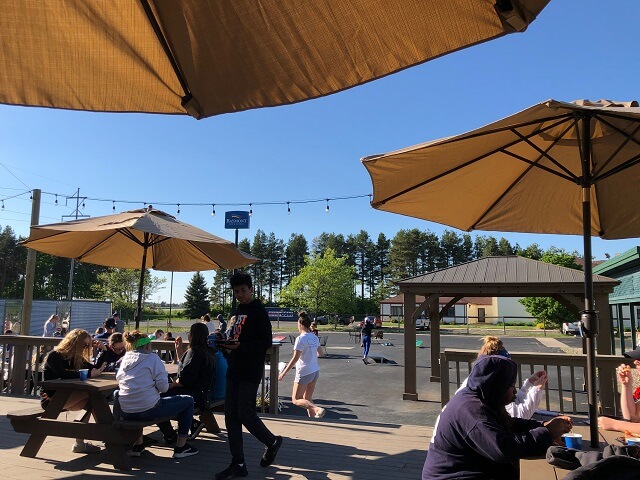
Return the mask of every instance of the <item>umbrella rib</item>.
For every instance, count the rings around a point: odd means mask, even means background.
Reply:
[[[223,268],[216,260],[206,253],[204,251],[191,241],[189,241],[189,244],[199,251],[201,253],[208,258],[218,266],[218,268]]]
[[[96,244],[91,246],[92,247],[85,251],[80,255],[75,258],[81,260],[87,255],[99,247],[111,238],[117,233],[115,232],[114,232],[109,235]]]
[[[411,186],[384,199],[371,203],[372,207],[376,208],[378,206],[383,205],[389,201],[399,197],[415,189],[419,188],[461,169],[462,169],[498,152],[503,152],[527,163],[532,163],[530,161],[504,150],[522,141],[520,137],[512,142],[502,146],[470,160],[456,167],[446,171],[438,175]],[[455,141],[465,140],[482,135],[488,135],[513,129],[537,123],[541,123],[549,120],[545,119],[534,122],[527,122],[514,127],[510,126],[486,132],[475,134]],[[567,114],[560,117],[553,117],[552,120],[558,119],[561,120],[548,126],[543,129],[532,132],[529,136],[533,136],[562,124],[567,119]],[[564,178],[570,181],[575,181],[575,179],[564,177],[560,172],[556,172],[546,167],[538,165],[537,167]]]
[[[153,12],[147,0],[141,0],[141,4],[159,42],[185,94],[183,101],[190,99],[192,95],[185,78],[173,54]]]
[[[625,170],[634,166],[640,162],[640,153],[634,157],[628,160],[623,164],[616,167],[601,175],[592,178],[592,184],[594,184],[613,175],[617,174]]]
[[[531,163],[528,168],[517,177],[496,199],[471,225],[471,229],[474,230],[476,229],[476,225],[485,218],[488,213],[497,205],[501,202],[504,197],[521,181],[524,176],[537,166],[533,163]]]
[[[621,143],[618,147],[603,164],[600,168],[593,172],[592,176],[597,178],[593,180],[596,181],[600,178],[607,178],[605,177],[600,177],[599,175],[606,167],[616,156],[629,141],[633,141],[637,146],[639,143],[635,138],[636,133],[640,130],[640,122],[636,127],[632,134],[628,134],[609,122],[604,119],[600,118],[596,116],[597,119],[606,125],[615,130],[620,134],[625,137],[625,141]],[[635,157],[631,159],[626,161],[621,165],[611,170],[613,171],[616,170],[620,167],[625,165],[628,162],[633,162]]]
[[[520,137],[522,141],[542,155],[534,162],[513,154],[513,156],[542,169],[566,179],[575,182],[578,178],[572,172],[559,162],[552,157],[548,153],[564,136],[575,124],[573,125],[568,125],[566,129],[558,136],[546,150],[541,149],[527,138],[513,128],[512,132],[516,135]],[[538,164],[542,157],[546,158],[555,165],[566,173],[566,176],[547,167]],[[502,150],[506,153],[511,153],[506,151]],[[537,135],[540,132],[536,132]]]

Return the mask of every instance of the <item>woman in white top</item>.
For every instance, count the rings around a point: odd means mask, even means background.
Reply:
[[[325,409],[314,404],[312,398],[316,383],[319,377],[319,369],[318,358],[323,354],[319,339],[311,330],[311,318],[304,312],[300,312],[298,320],[298,330],[300,334],[295,340],[293,356],[282,372],[279,376],[280,382],[289,370],[295,365],[296,369],[296,375],[294,381],[292,395],[292,402],[296,405],[306,409],[309,417],[316,418],[322,418],[326,413]]]
[[[527,379],[524,382],[518,391],[513,402],[505,406],[507,413],[514,418],[531,419],[537,408],[544,394],[544,386],[547,381],[547,372],[543,370],[534,373]],[[498,337],[488,336],[483,339],[483,345],[479,352],[479,356],[484,355],[500,355],[510,359],[509,352],[505,349],[502,340]],[[467,379],[465,379],[456,393],[467,386]]]

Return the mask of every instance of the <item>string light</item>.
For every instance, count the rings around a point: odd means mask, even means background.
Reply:
[[[86,205],[85,206],[85,201],[83,201],[82,205],[82,209],[85,209]]]
[[[115,201],[112,201],[112,210],[114,214],[116,210],[115,204]]]
[[[180,205],[178,202],[177,207],[177,214],[179,217],[180,213]]]
[[[252,206],[251,202],[249,205],[250,208],[249,213],[250,218],[253,215]]]
[[[55,194],[55,201],[54,203],[57,207],[58,203],[58,196],[59,195]]]
[[[211,216],[214,217],[216,216],[215,204],[212,204],[212,209]]]
[[[4,204],[4,200],[2,200],[2,202],[1,209],[4,210],[5,208]]]
[[[327,214],[330,212],[329,202],[329,199],[327,197],[326,202],[327,202],[326,206],[325,211]]]
[[[287,201],[287,211],[289,216],[291,212],[290,206],[289,204],[291,203]]]
[[[30,200],[33,200],[33,195],[30,191]]]

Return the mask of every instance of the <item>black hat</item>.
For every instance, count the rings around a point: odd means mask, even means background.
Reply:
[[[119,312],[118,311],[114,311],[116,312],[113,312],[112,317],[119,316]]]
[[[105,328],[110,329],[112,329],[116,327],[116,322],[114,318],[112,317],[108,317],[104,322],[104,324]]]
[[[640,347],[637,347],[636,349],[623,353],[623,356],[629,358],[635,359],[636,360],[640,360]]]

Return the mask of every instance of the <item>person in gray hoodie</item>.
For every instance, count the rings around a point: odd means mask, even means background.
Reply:
[[[198,450],[186,442],[192,422],[194,407],[193,397],[186,395],[178,395],[161,398],[160,394],[165,392],[169,389],[168,375],[162,361],[158,355],[151,350],[151,339],[145,334],[136,330],[124,334],[127,351],[121,361],[120,367],[116,375],[119,385],[118,399],[122,420],[153,420],[165,417],[178,418],[178,430],[176,444],[174,448],[173,458],[182,458],[197,454]],[[144,449],[142,437],[137,440],[132,449],[131,456],[140,456]]]

